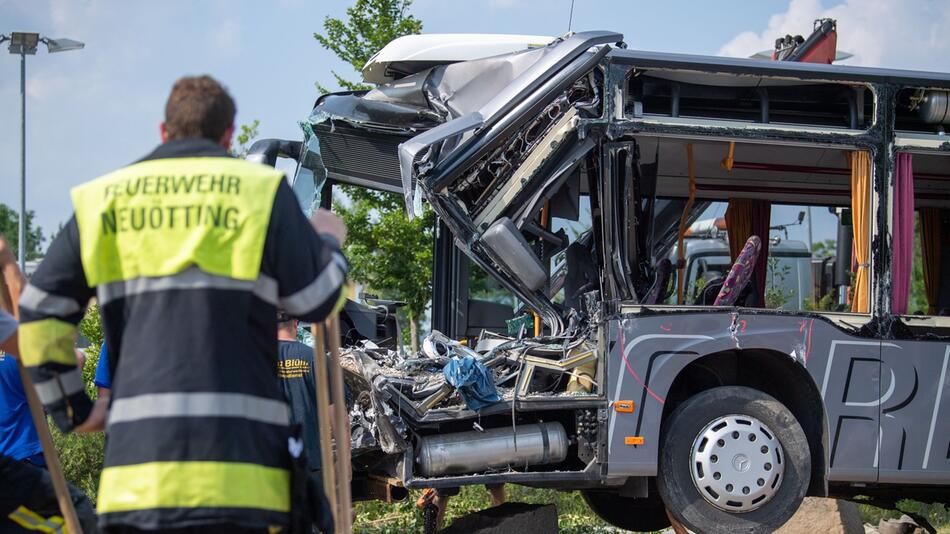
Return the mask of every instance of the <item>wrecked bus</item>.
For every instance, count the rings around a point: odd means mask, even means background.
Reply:
[[[666,510],[695,532],[770,532],[787,521],[806,495],[832,496],[892,506],[901,498],[950,502],[950,316],[950,175],[945,125],[950,123],[950,75],[626,50],[620,34],[596,31],[500,50],[487,58],[379,55],[363,71],[374,90],[322,95],[304,125],[304,142],[260,140],[251,156],[268,163],[283,155],[298,160],[294,185],[305,206],[328,202],[334,184],[354,184],[403,194],[410,214],[427,204],[438,216],[431,334],[419,354],[404,354],[367,332],[343,351],[346,380],[355,400],[351,406],[354,489],[372,497],[392,498],[406,489],[502,483],[580,491],[595,513],[616,526],[649,531],[667,526]],[[804,305],[769,307],[764,273],[779,246],[770,244],[771,209],[787,205],[833,211],[837,234],[835,259],[798,299]],[[725,208],[728,264],[703,283],[704,299],[691,293],[686,262],[686,231],[717,203]],[[472,294],[473,272],[489,277],[538,319],[538,328],[517,318],[522,310]]]

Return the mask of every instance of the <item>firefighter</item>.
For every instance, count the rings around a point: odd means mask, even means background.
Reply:
[[[99,304],[113,385],[108,408],[108,440],[97,503],[101,527],[107,532],[283,532],[299,512],[291,507],[292,491],[309,485],[291,475],[298,473],[300,442],[290,436],[289,414],[277,381],[276,306],[308,321],[321,321],[342,305],[347,264],[340,251],[346,232],[341,220],[321,209],[308,223],[283,175],[273,168],[232,158],[228,155],[236,106],[224,88],[209,76],[180,78],[171,91],[160,128],[162,144],[142,160],[71,190],[75,213],[57,237],[21,297],[21,355],[54,422],[63,432],[102,430],[107,415],[101,403],[94,407],[81,387],[72,347],[87,301],[95,295]]]

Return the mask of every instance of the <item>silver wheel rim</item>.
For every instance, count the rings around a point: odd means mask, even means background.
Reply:
[[[775,434],[770,428],[754,417],[735,414],[720,417],[712,421],[700,431],[693,443],[690,456],[690,471],[693,482],[704,499],[715,507],[728,512],[747,512],[757,509],[771,500],[780,488],[784,471],[784,453]]]

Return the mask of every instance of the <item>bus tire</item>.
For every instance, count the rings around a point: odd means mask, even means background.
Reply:
[[[803,430],[793,414],[778,400],[760,391],[748,387],[728,386],[715,388],[698,393],[677,407],[664,422],[661,438],[657,480],[659,493],[673,516],[693,531],[715,534],[739,532],[754,534],[771,532],[782,526],[797,511],[809,486],[811,463],[809,447]]]

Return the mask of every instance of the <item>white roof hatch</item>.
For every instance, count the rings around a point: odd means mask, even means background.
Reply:
[[[437,65],[484,58],[544,46],[556,39],[551,36],[492,34],[420,34],[400,37],[390,42],[372,57],[362,69],[363,81],[369,83],[383,84]]]

